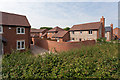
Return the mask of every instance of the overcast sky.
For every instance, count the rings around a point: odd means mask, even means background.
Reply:
[[[70,0],[66,2],[62,1],[63,2],[54,2],[54,0],[51,2],[48,0],[45,3],[43,0],[39,1],[35,0],[30,0],[28,3],[27,0],[24,0],[24,2],[18,0],[17,2],[13,0],[10,1],[12,2],[4,2],[8,0],[1,1],[3,0],[0,0],[0,11],[8,12],[13,13],[19,14],[26,15],[33,29],[34,28],[39,28],[44,26],[53,27],[58,26],[62,28],[67,27],[72,27],[72,25],[77,24],[100,21],[100,19],[103,15],[105,17],[106,21],[106,26],[109,26],[112,22],[114,26],[115,27],[113,28],[118,27],[118,0],[108,0],[111,1],[112,2],[109,2],[106,0],[107,2],[94,2],[96,0],[94,0],[91,3],[90,0],[86,0],[85,2],[71,2],[74,0]],[[100,1],[104,1],[102,0],[97,0]],[[57,1],[59,0],[55,0]],[[75,0],[77,1],[79,0]],[[80,0],[82,1],[84,0]]]

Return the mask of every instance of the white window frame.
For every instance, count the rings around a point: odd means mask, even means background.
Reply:
[[[0,26],[1,30],[0,34],[4,33],[3,32],[3,26]]]
[[[21,50],[25,49],[25,40],[17,40],[17,50]],[[20,48],[18,48],[18,42],[20,42]],[[22,48],[22,42],[24,42],[24,48]]]
[[[17,34],[25,34],[25,28],[23,27],[18,27],[16,28]],[[18,33],[18,28],[20,28],[20,33]],[[22,33],[22,29],[24,29],[24,33]]]
[[[88,35],[92,35],[93,31],[91,30],[90,30],[89,29],[88,34],[89,32],[90,31],[90,34]]]

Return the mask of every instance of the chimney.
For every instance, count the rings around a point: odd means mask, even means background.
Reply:
[[[111,39],[113,39],[113,24],[109,25],[111,26]]]
[[[113,24],[110,25],[113,30]]]
[[[105,35],[105,19],[102,15],[102,18],[100,18],[100,22],[102,23],[102,36],[104,39]]]

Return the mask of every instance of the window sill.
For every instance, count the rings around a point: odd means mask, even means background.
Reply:
[[[22,49],[16,49],[19,50],[25,50],[25,48],[20,48]]]
[[[16,33],[19,34],[26,34],[24,33]]]

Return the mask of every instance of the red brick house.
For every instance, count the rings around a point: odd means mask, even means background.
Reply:
[[[57,42],[66,42],[70,40],[70,35],[68,31],[59,31],[59,32],[53,35],[52,38],[58,39],[57,40]]]
[[[120,28],[117,27],[113,29],[113,35],[114,37],[117,36],[115,37],[120,38]]]
[[[22,51],[20,50],[24,51],[26,48],[30,48],[30,29],[31,27],[26,17],[27,16],[15,14],[12,13],[0,12],[0,33],[2,44],[3,45],[2,48],[2,52],[5,53],[11,53],[13,49],[14,50],[18,50]]]
[[[104,38],[105,36],[105,27],[104,29],[105,25],[105,19],[102,15],[102,17],[99,22],[84,23],[84,24],[73,25],[71,29],[69,30],[70,32],[70,40],[73,41],[80,41],[91,40],[95,40],[102,37]]]
[[[31,29],[30,33],[31,37],[37,37],[42,38],[43,34],[47,32],[49,30],[45,29]]]
[[[47,33],[47,38],[54,39],[56,39],[52,37],[52,36],[60,31],[66,31],[64,29],[60,28],[58,26],[54,28],[49,30]]]

